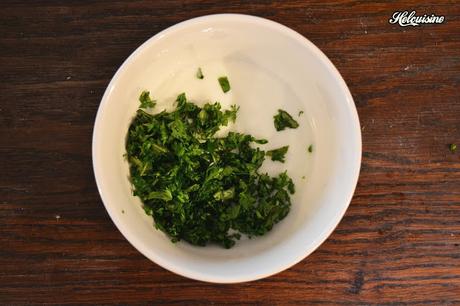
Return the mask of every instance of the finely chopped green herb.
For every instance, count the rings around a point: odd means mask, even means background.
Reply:
[[[198,79],[203,79],[204,77],[203,72],[202,74],[202,69],[199,67],[197,71],[196,76]]]
[[[140,108],[145,108],[143,109],[152,108],[156,105],[156,101],[151,99],[150,97],[150,93],[147,91],[143,91],[140,96],[139,98],[140,104],[141,102]]]
[[[279,161],[283,163],[285,162],[285,154],[287,153],[289,146],[284,146],[282,147],[277,149],[271,150],[266,152],[266,155],[271,157],[272,161]]]
[[[277,114],[274,117],[274,124],[277,131],[279,131],[283,130],[288,127],[289,128],[297,128],[299,125],[297,121],[293,119],[291,115],[285,111],[280,109],[279,109]]]
[[[311,145],[313,144],[309,145],[308,150],[309,153],[312,153],[313,151],[313,145]]]
[[[225,93],[229,91],[230,89],[230,84],[228,78],[225,76],[218,78],[218,81],[221,87],[223,92]]]
[[[232,132],[223,137],[218,137],[214,134],[223,126],[235,121],[238,107],[233,106],[228,110],[222,110],[218,102],[200,107],[187,100],[184,93],[177,97],[175,110],[169,112],[163,111],[156,114],[151,114],[140,108],[129,127],[126,144],[126,157],[130,165],[130,177],[133,187],[133,194],[142,200],[145,212],[153,217],[156,228],[162,230],[175,242],[183,239],[195,245],[203,246],[209,243],[217,243],[229,249],[243,233],[250,237],[263,235],[288,214],[291,205],[290,194],[295,193],[295,185],[285,171],[274,177],[258,171],[264,161],[266,153],[254,145],[268,143],[263,139],[257,139],[250,135]],[[147,92],[142,92],[141,107],[148,101],[152,101]]]

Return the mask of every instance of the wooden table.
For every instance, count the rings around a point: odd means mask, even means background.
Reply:
[[[447,144],[460,142],[460,3],[455,1],[437,1],[437,5],[413,1],[381,1],[374,3],[363,1],[209,1],[3,1],[0,12],[0,145],[0,304],[56,303],[61,304],[85,303],[158,304],[304,304],[321,303],[364,304],[377,303],[460,304],[460,149],[455,153],[450,152]],[[218,285],[189,280],[166,271],[142,256],[121,235],[108,216],[101,202],[94,180],[91,162],[91,141],[93,122],[103,92],[117,68],[136,47],[160,30],[192,17],[221,12],[246,13],[261,16],[280,22],[304,35],[325,52],[342,74],[354,97],[361,121],[363,140],[363,160],[361,174],[354,198],[343,220],[328,240],[310,256],[290,269],[270,278],[250,283],[230,285]],[[446,16],[444,24],[401,27],[387,23],[395,10],[407,10]]]

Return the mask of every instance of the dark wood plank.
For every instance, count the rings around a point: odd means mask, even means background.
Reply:
[[[294,304],[460,304],[460,152],[453,154],[448,150],[448,143],[460,143],[460,4],[456,1],[257,1],[49,1],[2,1],[0,13],[0,144],[0,304],[54,303],[59,304],[104,304],[113,303],[136,304]],[[356,194],[345,217],[330,238],[313,254],[292,268],[270,278],[246,284],[220,285],[192,281],[165,271],[139,254],[114,227],[103,207],[97,192],[91,168],[91,137],[93,121],[103,91],[119,65],[141,43],[164,28],[191,17],[220,12],[248,13],[278,21],[300,32],[322,49],[336,65],[349,85],[359,111],[363,134],[363,166]],[[434,13],[447,17],[444,24],[402,28],[387,22],[393,11],[413,8],[420,13]]]

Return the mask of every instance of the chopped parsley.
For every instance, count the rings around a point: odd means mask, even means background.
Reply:
[[[313,144],[309,145],[308,150],[309,153],[312,153],[313,151],[313,145],[311,145]]]
[[[223,76],[218,78],[218,81],[221,87],[223,92],[225,93],[229,91],[230,89],[230,84],[228,78],[225,76]]]
[[[290,195],[295,192],[294,183],[285,170],[276,176],[271,176],[259,170],[264,161],[266,153],[254,145],[268,142],[263,139],[257,139],[250,135],[230,131],[225,137],[218,137],[214,134],[223,126],[235,121],[238,110],[237,105],[223,111],[218,102],[200,107],[186,99],[185,93],[177,97],[175,109],[171,112],[163,111],[153,115],[139,108],[129,128],[126,143],[126,155],[130,168],[130,178],[133,188],[133,194],[142,200],[145,213],[153,217],[156,228],[167,234],[173,242],[184,240],[195,245],[204,246],[210,243],[215,243],[227,248],[231,248],[243,233],[249,237],[264,235],[289,213],[291,203]],[[147,94],[142,93],[143,100],[151,101]]]
[[[141,102],[140,108],[144,108],[144,109],[148,108],[152,108],[156,105],[156,101],[151,99],[149,91],[143,91],[140,96],[139,98],[140,104]]]
[[[199,67],[197,71],[196,76],[198,79],[203,79],[204,77],[203,72],[202,74],[202,69]]]
[[[289,146],[283,146],[283,147],[276,149],[268,151],[266,153],[267,156],[270,156],[272,161],[279,161],[283,163],[285,162],[285,154],[287,153]]]
[[[304,111],[302,109],[300,112],[299,110],[298,117],[300,117],[303,113],[304,115]]]
[[[455,144],[451,144],[450,143],[449,148],[452,153],[455,153],[457,149],[457,145]]]
[[[285,129],[286,128],[297,128],[299,125],[297,121],[293,119],[291,115],[285,111],[280,109],[279,108],[278,112],[279,113],[274,116],[274,125],[277,131],[280,131]]]

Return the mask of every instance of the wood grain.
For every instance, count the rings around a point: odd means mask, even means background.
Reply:
[[[280,305],[319,304],[460,304],[460,152],[453,154],[448,149],[448,143],[460,143],[460,6],[458,1],[250,1],[50,1],[2,1],[0,13],[0,155],[0,304],[186,304],[276,304]],[[220,285],[192,281],[166,271],[140,255],[122,236],[111,222],[99,198],[91,167],[91,136],[93,122],[103,91],[119,65],[141,43],[164,28],[195,16],[224,12],[246,13],[261,16],[283,23],[307,37],[325,52],[342,74],[354,96],[362,125],[363,139],[363,164],[357,190],[345,217],[329,239],[309,257],[290,269],[270,278],[246,284]],[[445,24],[403,28],[387,22],[394,11],[406,9],[446,16]]]

